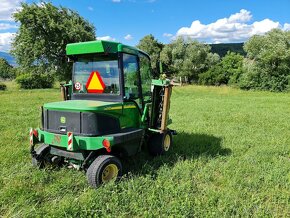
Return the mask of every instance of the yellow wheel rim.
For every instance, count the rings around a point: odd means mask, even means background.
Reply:
[[[104,182],[105,183],[116,179],[118,175],[118,167],[114,164],[109,164],[109,165],[105,167],[102,173],[102,182]]]
[[[167,133],[164,140],[164,150],[167,151],[169,150],[171,142],[170,137],[169,133],[168,135]]]

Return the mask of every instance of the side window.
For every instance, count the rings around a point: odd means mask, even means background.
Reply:
[[[152,75],[150,61],[148,57],[142,54],[139,55],[140,63],[140,68],[142,91],[143,97],[145,102],[149,100],[150,100],[151,96],[151,87]]]
[[[123,66],[124,76],[125,96],[129,99],[136,100],[140,98],[138,83],[138,61],[137,56],[123,53]],[[140,101],[136,103],[139,103],[140,105]]]

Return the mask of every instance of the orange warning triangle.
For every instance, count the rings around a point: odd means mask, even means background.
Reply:
[[[90,76],[86,84],[86,88],[88,93],[103,93],[105,88],[105,85],[101,77],[99,72],[97,71],[93,71],[90,75]]]

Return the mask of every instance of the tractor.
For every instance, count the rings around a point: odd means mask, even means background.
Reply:
[[[162,155],[169,150],[172,144],[172,136],[177,132],[166,127],[172,122],[169,118],[170,100],[172,89],[169,79],[154,79],[149,55],[139,49],[119,43],[110,41],[99,40],[93,41],[67,44],[66,49],[67,60],[73,63],[72,79],[69,83],[61,85],[61,93],[63,101],[44,104],[41,108],[41,127],[30,129],[30,149],[33,166],[40,168],[50,165],[57,166],[67,165],[85,171],[89,185],[96,188],[102,184],[122,177],[122,166],[121,159],[132,156],[144,149],[154,156]]]

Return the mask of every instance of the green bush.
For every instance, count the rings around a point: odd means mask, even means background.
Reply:
[[[289,90],[289,86],[290,68],[290,48],[289,44],[290,40],[290,31],[284,31],[277,29],[275,29],[262,36],[258,35],[251,37],[249,41],[245,43],[244,47],[247,54],[247,58],[244,64],[245,71],[241,77],[238,84],[241,89],[249,89],[266,90],[278,92],[285,91]]]
[[[15,78],[15,70],[8,62],[8,61],[3,58],[0,58],[0,78],[5,79],[10,79],[10,80]]]
[[[240,78],[238,82],[238,86],[242,89],[249,90],[267,90],[275,92],[281,92],[289,90],[290,78],[289,71],[290,71],[278,68],[274,70],[275,69],[270,69],[262,66],[261,68],[260,64],[256,61],[251,60],[247,58],[244,62],[244,68],[243,66],[244,71]]]
[[[217,86],[222,84],[223,83],[223,79],[224,75],[222,67],[219,65],[217,65],[211,68],[207,71],[198,75],[199,77],[198,83],[202,85],[215,85]]]
[[[198,79],[199,84],[206,85],[233,85],[237,83],[242,73],[243,69],[242,70],[243,62],[244,57],[240,55],[232,52],[228,52],[226,56],[222,58],[222,60],[216,65],[212,67],[207,71],[205,73],[199,74],[199,81]]]
[[[0,90],[4,91],[8,88],[7,87],[4,83],[0,83]]]
[[[17,75],[16,81],[20,86],[21,88],[28,89],[46,88],[50,88],[52,87],[54,82],[54,78],[53,75],[46,73],[25,73],[18,76]]]
[[[242,89],[248,90],[252,89],[253,90],[267,90],[275,92],[281,92],[289,90],[289,76],[288,76],[284,74],[279,75],[272,75],[262,69],[255,69],[257,70],[248,71],[243,74],[242,75],[238,84],[238,86]]]

